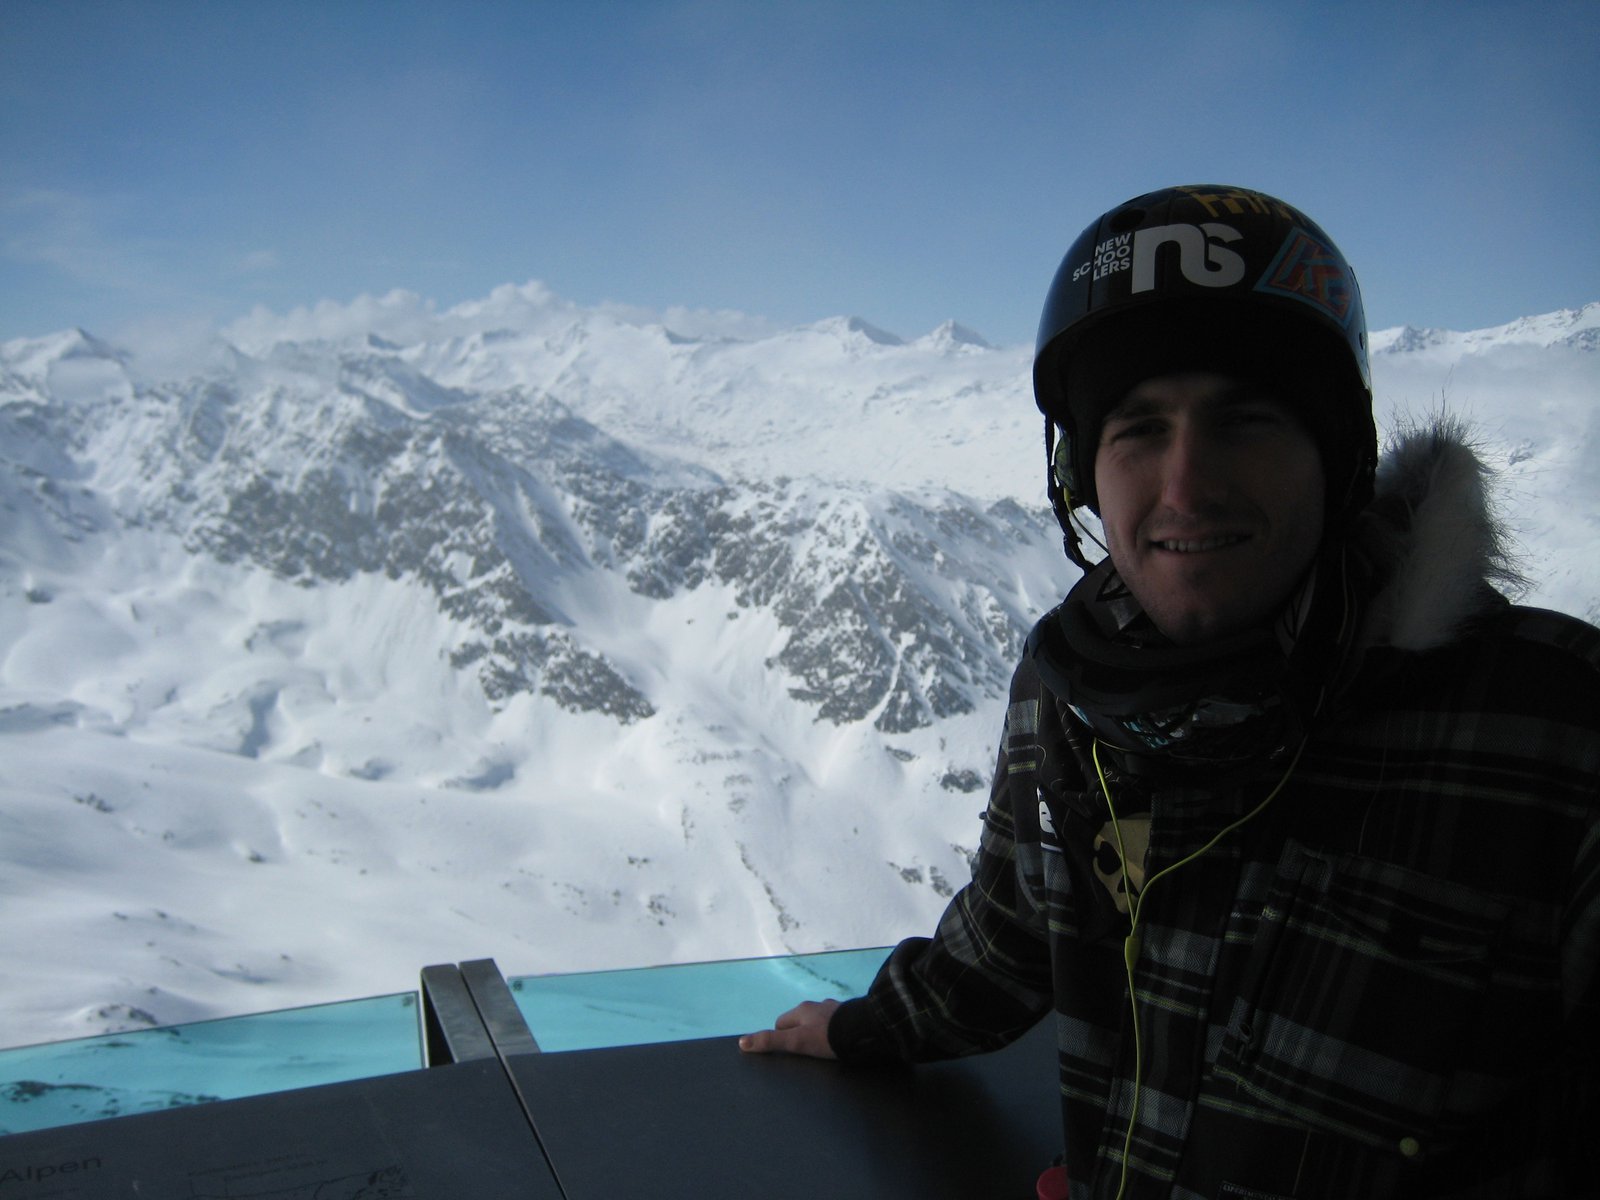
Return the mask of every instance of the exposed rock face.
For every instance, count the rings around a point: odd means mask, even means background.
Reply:
[[[194,553],[254,565],[307,587],[371,572],[423,582],[459,633],[440,650],[456,668],[473,671],[491,704],[527,691],[628,724],[656,712],[637,665],[598,648],[590,634],[594,609],[621,595],[662,602],[713,585],[727,590],[738,608],[770,613],[784,633],[765,660],[791,694],[833,724],[870,721],[885,734],[920,728],[1000,694],[1037,601],[1020,594],[1008,562],[1051,541],[1046,517],[1008,502],[987,506],[950,492],[931,503],[904,495],[786,479],[743,480],[637,451],[578,416],[556,397],[520,389],[483,392],[445,386],[407,363],[386,343],[281,345],[259,361],[242,355],[185,384],[134,385],[113,350],[78,334],[0,379],[9,481],[7,487],[63,533],[129,525],[170,530]],[[64,361],[80,381],[69,403],[53,390]]]

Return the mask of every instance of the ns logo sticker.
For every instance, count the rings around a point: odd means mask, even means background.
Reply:
[[[1246,265],[1242,256],[1227,246],[1243,236],[1235,229],[1219,222],[1207,222],[1200,225],[1176,224],[1143,228],[1136,231],[1133,240],[1131,279],[1131,290],[1134,294],[1155,289],[1157,257],[1162,247],[1172,244],[1177,247],[1179,269],[1186,280],[1193,285],[1215,288],[1226,287],[1239,283],[1245,277]]]

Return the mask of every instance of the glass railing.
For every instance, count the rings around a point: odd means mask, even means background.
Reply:
[[[592,973],[511,977],[508,982],[518,1007],[541,1049],[547,1052],[730,1036],[769,1027],[776,1016],[805,999],[843,998],[863,994],[888,952],[886,947],[756,959],[718,961]]]
[[[413,992],[0,1050],[0,1136],[222,1099],[230,1099],[415,1070],[423,1065],[417,993]],[[804,999],[842,998],[863,993],[888,951],[875,948],[767,958],[720,961],[577,974],[517,976],[507,980],[522,1016],[543,1051],[563,1051],[733,1035],[767,1027],[777,1015]]]
[[[0,1134],[22,1132],[215,1100],[235,1098],[411,1070],[422,1066],[416,993],[397,994],[0,1050]]]

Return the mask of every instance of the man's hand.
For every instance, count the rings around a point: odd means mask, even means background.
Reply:
[[[839,1000],[830,999],[821,1001],[806,1001],[778,1017],[773,1029],[745,1035],[738,1040],[741,1051],[753,1053],[787,1053],[826,1059],[836,1059],[827,1039],[827,1027],[833,1012],[839,1005]]]

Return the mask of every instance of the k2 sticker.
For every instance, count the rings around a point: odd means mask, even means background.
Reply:
[[[1309,303],[1331,317],[1342,327],[1348,326],[1357,305],[1356,285],[1341,257],[1326,244],[1302,229],[1296,229],[1285,241],[1276,258],[1256,286],[1258,291],[1287,296]]]

